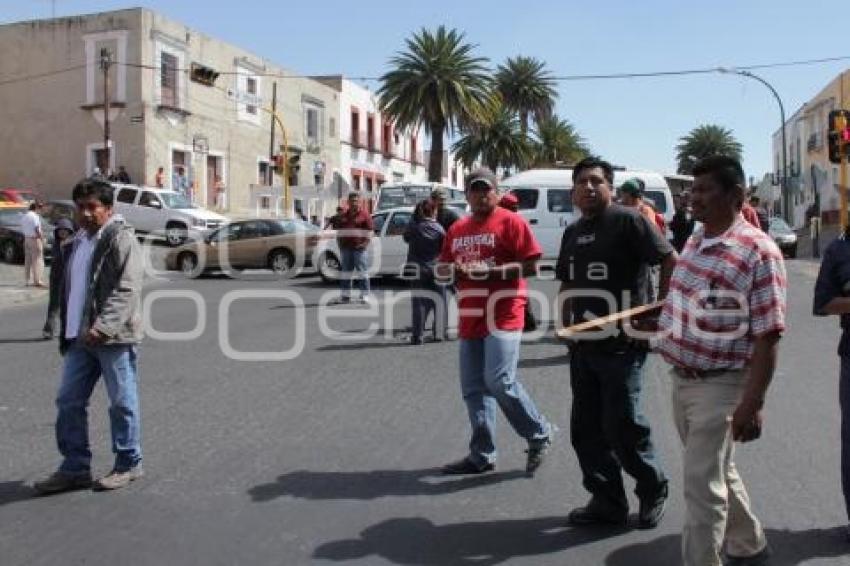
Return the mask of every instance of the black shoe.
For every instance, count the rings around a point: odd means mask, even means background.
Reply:
[[[576,526],[584,526],[605,524],[612,525],[626,525],[628,521],[628,508],[610,503],[603,499],[594,496],[585,507],[575,508],[568,516],[568,524]]]
[[[638,527],[641,529],[654,529],[660,522],[666,509],[666,503],[668,495],[668,491],[666,487],[657,496],[640,501],[638,520]]]
[[[551,438],[540,441],[536,441],[529,443],[529,447],[526,451],[527,453],[526,472],[527,476],[532,477],[540,466],[543,464],[547,453],[551,445]]]
[[[725,565],[728,566],[767,566],[770,562],[770,557],[772,552],[769,546],[765,546],[763,550],[756,554],[748,557],[736,557],[727,555]]]
[[[442,474],[447,475],[467,475],[480,474],[492,471],[496,468],[493,463],[487,463],[482,466],[477,465],[470,459],[467,457],[457,461],[447,464],[442,467]]]

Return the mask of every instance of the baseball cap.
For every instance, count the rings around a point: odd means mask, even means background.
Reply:
[[[471,172],[467,178],[467,182],[466,189],[469,190],[477,183],[482,183],[492,190],[496,190],[498,187],[498,179],[495,173],[487,167],[481,167]]]
[[[518,206],[519,202],[518,198],[512,193],[505,193],[501,198],[499,202],[500,206],[507,208]]]
[[[432,199],[448,199],[448,194],[447,190],[443,187],[435,187],[432,191],[430,195]]]
[[[641,179],[637,178],[630,178],[621,185],[620,190],[623,193],[628,194],[634,196],[642,196],[644,188],[644,183]]]

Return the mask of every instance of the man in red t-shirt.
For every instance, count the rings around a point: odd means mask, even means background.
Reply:
[[[460,362],[460,378],[463,397],[467,407],[472,430],[468,456],[444,466],[444,474],[476,474],[493,470],[496,457],[494,441],[495,407],[499,406],[516,432],[528,441],[526,472],[531,476],[541,464],[550,444],[551,426],[541,414],[516,376],[527,296],[527,287],[524,277],[533,273],[542,251],[528,224],[518,215],[498,206],[497,176],[489,169],[481,168],[469,175],[466,193],[473,214],[454,222],[445,238],[436,274],[442,278],[455,278],[458,290]]]
[[[341,275],[340,280],[341,294],[340,303],[347,303],[351,301],[352,281],[356,279],[361,295],[358,301],[367,302],[370,297],[370,289],[367,251],[373,232],[373,223],[370,214],[362,207],[359,193],[351,192],[348,197],[348,209],[339,215],[339,219],[335,225],[338,232],[337,240],[341,254]]]

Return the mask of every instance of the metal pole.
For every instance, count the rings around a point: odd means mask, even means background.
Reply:
[[[110,111],[109,88],[109,68],[111,64],[109,51],[104,47],[101,51],[101,67],[103,71],[104,83],[104,142],[105,170],[100,173],[108,178],[108,170],[111,162],[109,142],[110,136],[110,120],[109,115]]]
[[[792,215],[790,194],[788,188],[787,151],[786,122],[784,106],[778,93],[772,85],[759,76],[745,70],[732,70],[737,74],[751,78],[758,81],[768,88],[775,98],[779,106],[781,119],[782,155],[782,166],[781,187],[783,211],[784,218],[789,224],[793,226],[793,215]]]
[[[274,159],[275,137],[275,131],[276,121],[274,118],[277,108],[277,84],[275,81],[273,85],[271,114],[273,117],[271,120],[271,128],[269,152],[268,182],[269,186],[273,186],[274,169],[271,165]]]

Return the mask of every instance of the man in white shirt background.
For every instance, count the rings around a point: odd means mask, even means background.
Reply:
[[[21,226],[24,237],[25,267],[25,285],[29,286],[31,281],[35,287],[46,287],[43,281],[44,263],[44,254],[43,250],[45,238],[43,233],[40,213],[41,203],[33,202],[22,219]]]

